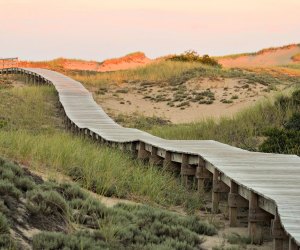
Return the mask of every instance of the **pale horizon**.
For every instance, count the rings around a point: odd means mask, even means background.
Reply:
[[[60,57],[101,61],[108,58],[119,57],[132,52],[141,51],[151,58],[182,52],[190,49],[195,50],[201,54],[208,54],[213,56],[257,51],[264,48],[281,46],[299,42],[300,19],[299,15],[300,1],[296,0],[277,1],[265,0],[242,1],[238,0],[216,0],[208,3],[196,0],[166,0],[162,3],[157,0],[112,0],[108,1],[98,0],[68,0],[62,1],[54,0],[50,1],[26,0],[0,0],[0,36],[0,57],[12,57],[16,56],[23,60],[48,60]]]

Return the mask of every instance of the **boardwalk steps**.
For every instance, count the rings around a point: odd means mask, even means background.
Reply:
[[[300,243],[300,157],[293,155],[286,155],[251,152],[210,140],[195,141],[191,140],[166,140],[136,129],[125,128],[114,122],[93,99],[92,95],[78,82],[62,74],[44,69],[11,68],[0,71],[3,74],[22,74],[33,83],[53,84],[57,91],[62,109],[65,115],[66,126],[73,131],[110,146],[129,151],[141,159],[148,159],[154,163],[180,172],[183,182],[187,184],[191,178],[197,179],[198,189],[202,189],[206,179],[212,181],[212,212],[218,213],[221,193],[228,193],[228,202],[230,226],[238,226],[239,222],[238,217],[240,207],[246,207],[248,211],[248,221],[249,235],[254,243],[258,243],[261,239],[261,228],[262,224],[270,225],[274,242],[274,249],[284,249],[284,245],[291,249],[299,249]]]

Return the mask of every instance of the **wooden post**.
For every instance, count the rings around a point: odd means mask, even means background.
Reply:
[[[249,200],[249,207],[248,226],[249,236],[251,239],[251,243],[254,244],[261,244],[263,241],[263,234],[261,225],[258,223],[261,222],[271,220],[271,215],[268,215],[268,213],[259,208],[258,203],[258,195],[255,193],[251,191],[250,193]]]
[[[293,239],[290,237],[289,240],[289,250],[299,250],[299,248]]]
[[[219,211],[219,207],[220,195],[219,191],[217,187],[219,182],[220,174],[220,172],[216,169],[214,169],[213,178],[213,182],[212,199],[212,213],[218,213]]]
[[[184,172],[186,167],[187,168],[189,167],[188,160],[189,159],[187,154],[182,154],[181,170],[180,174],[181,176],[181,183],[185,186],[187,187],[188,185],[188,177]]]
[[[133,157],[137,158],[137,143],[136,142],[132,142],[130,146],[130,150],[132,154]]]
[[[278,213],[279,212],[276,212],[274,220],[272,222],[272,226],[271,231],[273,239],[273,246],[274,250],[282,250],[284,246],[284,240],[285,242],[288,238],[283,228],[282,227]]]
[[[172,161],[172,153],[170,151],[166,151],[164,160],[163,161],[163,167],[167,170],[171,172],[177,172],[178,170],[177,164],[176,163]]]
[[[198,159],[198,166],[196,168],[195,176],[197,180],[197,189],[200,193],[204,191],[205,181],[207,179],[212,179],[212,174],[206,169],[205,165],[205,161],[200,157]]]
[[[230,192],[228,197],[229,211],[229,223],[230,227],[235,227],[237,226],[237,222],[238,208],[236,200],[237,200],[236,197],[238,194],[238,186],[235,182],[231,180],[230,185]],[[232,202],[231,203],[231,198],[234,201]]]
[[[189,163],[189,155],[187,154],[182,154],[181,167],[181,172],[180,172],[182,184],[188,187],[189,183],[189,176],[191,176],[195,177],[196,171],[196,167],[191,166]]]
[[[252,244],[257,243],[256,240],[257,234],[258,232],[257,225],[256,221],[252,221],[250,218],[248,224],[249,237],[251,238],[251,242]],[[250,192],[249,203],[249,219],[253,213],[255,213],[258,208],[258,199],[257,195],[253,192]]]
[[[149,158],[150,154],[150,152],[146,151],[145,147],[145,143],[143,142],[139,142],[139,146],[137,158],[143,160],[147,160]]]
[[[161,165],[163,161],[163,159],[157,155],[158,148],[153,146],[152,145],[150,159],[149,158],[149,163],[155,165]]]

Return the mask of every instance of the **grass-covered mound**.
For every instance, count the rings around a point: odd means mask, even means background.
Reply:
[[[46,169],[66,174],[85,188],[106,196],[111,196],[158,204],[165,206],[176,205],[182,205],[199,208],[202,203],[197,193],[187,193],[176,178],[172,174],[153,166],[146,166],[140,162],[132,159],[130,155],[98,144],[89,140],[85,140],[65,130],[62,124],[62,117],[59,112],[56,93],[52,87],[44,86],[24,86],[20,88],[6,88],[0,90],[0,126],[0,153],[11,159],[15,159],[27,165],[41,170]]]
[[[93,197],[78,186],[70,183],[58,183],[54,181],[45,182],[37,176],[13,163],[0,159],[0,249],[24,249],[26,245],[32,245],[33,249],[75,249],[185,249],[200,249],[202,241],[201,235],[213,235],[217,232],[214,227],[193,216],[182,216],[174,213],[144,205],[130,205],[120,204],[110,208],[102,204],[98,199]],[[28,237],[24,231],[35,228],[34,237]]]

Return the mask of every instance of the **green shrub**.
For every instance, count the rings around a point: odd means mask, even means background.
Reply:
[[[21,246],[18,246],[16,241],[8,234],[1,234],[0,237],[0,249],[7,250],[13,250],[22,249]]]
[[[300,131],[300,113],[294,113],[288,121],[284,126],[287,130],[291,130]]]
[[[9,228],[10,230],[9,224],[5,215],[0,212],[0,235],[3,234],[8,234],[9,232]]]
[[[97,228],[99,225],[99,221],[104,218],[108,214],[109,210],[101,203],[91,198],[87,198],[86,200],[74,199],[74,200],[70,202],[70,206],[74,209],[79,210],[77,211],[79,212],[74,215],[74,220],[78,223],[82,224],[87,225],[92,228]]]
[[[61,183],[57,189],[57,190],[64,198],[65,199],[69,201],[75,199],[86,199],[88,195],[87,194],[87,193],[83,191],[79,186],[75,184],[63,183],[62,184]]]
[[[7,162],[7,161],[3,164],[3,168],[10,169],[12,171],[13,171],[14,174],[19,177],[19,176],[23,176],[24,175],[24,171],[21,167],[14,163],[11,162]]]
[[[44,232],[33,236],[32,243],[33,250],[41,250],[39,249],[48,250],[66,249],[75,250],[100,250],[109,249],[106,243],[96,240],[91,237],[86,237],[78,235],[67,235],[62,233],[52,232]]]
[[[190,50],[179,55],[175,55],[170,57],[168,60],[172,61],[191,62],[200,62],[200,63],[208,65],[221,67],[221,65],[216,60],[212,58],[207,55],[205,55],[201,57],[196,51]]]
[[[31,190],[35,188],[36,186],[36,185],[32,178],[27,176],[25,177],[16,177],[14,181],[16,187],[23,192],[26,192]]]
[[[231,233],[231,234],[227,236],[227,241],[231,244],[244,245],[251,244],[251,238],[249,237],[242,236],[236,233]]]
[[[14,198],[18,200],[21,195],[21,192],[16,188],[14,184],[9,181],[9,180],[6,179],[2,180],[4,179],[0,180],[0,196],[9,196]]]
[[[27,200],[27,204],[26,204],[28,209],[32,215],[41,215],[46,216],[51,215],[55,216],[64,217],[67,215],[68,211],[68,206],[66,202],[61,195],[54,191],[43,191],[39,189],[34,189],[34,190],[27,192],[26,196]]]
[[[287,130],[275,128],[271,128],[267,130],[266,130],[264,134],[264,135],[268,137],[264,142],[260,145],[259,150],[263,152],[277,153],[288,154],[295,154],[300,155],[300,131],[291,130]]]

